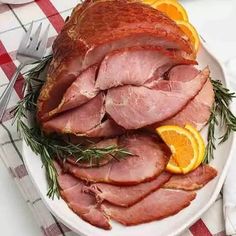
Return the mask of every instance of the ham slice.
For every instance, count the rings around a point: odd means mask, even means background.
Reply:
[[[166,188],[176,189],[189,190],[196,190],[201,188],[205,185],[211,180],[216,177],[217,173],[217,171],[212,167],[208,165],[200,165],[198,168],[191,172],[185,175],[173,175],[170,179],[164,186]]]
[[[162,121],[178,113],[189,101],[195,97],[205,83],[208,77],[205,73],[200,73],[197,77],[187,82],[162,80],[156,84],[155,88],[150,89],[142,86],[139,87],[128,85],[116,88],[113,88],[109,90],[106,97],[105,108],[107,112],[115,122],[126,129],[137,129],[158,122]]]
[[[96,97],[92,99],[87,103],[77,108],[70,110],[58,115],[58,116],[44,123],[42,127],[45,132],[48,133],[56,132],[61,133],[82,134],[92,129],[98,125],[100,124],[102,119],[105,114],[104,105],[104,97],[103,93],[99,93]]]
[[[163,125],[174,125],[185,126],[186,124],[190,124],[197,128],[199,130],[203,128],[207,122],[209,118],[211,113],[211,109],[214,102],[214,94],[213,87],[209,78],[206,82],[198,94],[193,100],[188,103],[186,107],[184,107],[181,111],[171,118],[164,121],[158,124],[155,124],[155,127]],[[210,73],[209,68],[207,67],[200,73],[203,75],[208,78]]]
[[[79,5],[75,8],[70,18],[66,23],[53,45],[53,59],[49,68],[46,82],[41,91],[38,101],[38,109],[37,116],[39,121],[42,122],[44,116],[48,117],[47,113],[53,110],[59,105],[64,94],[67,89],[82,71],[95,64],[100,63],[106,54],[117,49],[138,46],[160,46],[164,48],[177,50],[181,54],[185,52],[189,55],[193,55],[193,49],[188,38],[178,26],[169,18],[157,10],[146,5],[137,2],[116,0],[108,1],[99,1],[87,0],[81,6]]]
[[[157,76],[157,71],[162,71],[158,76],[160,76],[163,74],[170,68],[177,64],[191,64],[195,62],[193,61],[187,60],[180,56],[170,52],[162,48],[158,47],[148,47],[139,47],[127,48],[115,51],[107,55],[101,63],[98,75],[96,82],[96,88],[103,90],[123,85],[134,85],[139,86],[144,84],[147,80],[151,79],[154,75]]]
[[[180,190],[164,189],[162,188],[150,194],[142,200],[132,206],[128,208],[121,207],[113,205],[109,203],[103,203],[102,208],[106,214],[115,220],[125,225],[135,225],[161,219],[175,214],[181,210],[189,205],[191,201],[195,198],[196,194],[193,192],[191,192]]]
[[[192,172],[185,175],[174,175],[164,172],[155,179],[149,182],[143,183],[133,186],[118,186],[102,183],[98,183],[86,186],[84,182],[68,174],[63,173],[59,165],[55,163],[58,174],[58,180],[61,190],[61,195],[71,209],[83,219],[91,224],[104,229],[110,229],[109,218],[117,221],[125,225],[135,225],[161,219],[172,215],[176,214],[184,208],[188,206],[192,200],[196,197],[196,193],[191,191],[202,187],[217,175],[216,170],[208,165],[202,165]]]
[[[79,75],[78,77],[66,91],[58,107],[49,112],[49,116],[51,117],[58,113],[77,107],[87,102],[93,98],[97,95],[99,91],[95,88],[95,79],[97,68],[97,66],[93,66],[91,67],[90,67]]]
[[[83,182],[77,179],[70,175],[66,174],[63,173],[60,167],[57,163],[54,163],[58,173],[58,182],[60,186],[61,190],[60,192],[62,197],[66,202],[69,207],[84,220],[95,226],[102,228],[107,230],[111,228],[110,223],[109,225],[109,220],[107,217],[101,210],[97,204],[96,199],[91,195],[90,194],[86,194],[83,189],[85,185],[84,184]]]
[[[106,201],[118,206],[128,207],[133,205],[145,197],[152,192],[158,189],[159,188],[166,182],[170,179],[171,175],[171,174],[167,172],[162,172],[158,177],[153,180],[149,182],[143,183],[136,185],[123,187],[125,186],[117,186],[109,184],[101,183],[92,184],[88,189],[90,192],[94,193],[98,201],[102,201],[106,200]]]
[[[201,188],[214,178],[217,174],[216,170],[208,165],[201,165],[196,169],[192,172],[185,175],[173,175],[165,171],[153,180],[148,182],[139,184],[134,186],[117,186],[109,184],[100,183],[93,184],[87,188],[90,192],[94,193],[98,201],[106,201],[118,206],[128,207],[133,205],[154,191],[161,187],[173,189],[185,190],[187,191],[191,190],[196,190]]]
[[[114,159],[104,166],[91,168],[81,168],[75,165],[69,163],[65,163],[65,169],[78,178],[86,180],[92,182],[105,182],[114,184],[119,185],[133,185],[154,179],[157,176],[164,171],[170,156],[170,151],[167,146],[162,143],[160,143],[153,137],[141,135],[132,135],[134,136],[124,137],[119,141],[119,145],[125,148],[134,155],[118,161]]]
[[[125,129],[117,124],[111,119],[108,119],[106,120],[94,128],[88,131],[87,131],[85,135],[88,137],[95,138],[101,137],[106,138],[114,137],[122,134],[125,133]]]
[[[179,65],[174,67],[169,71],[168,75],[168,79],[173,81],[177,81],[186,82],[191,80],[196,77],[199,73],[200,71],[196,68],[194,66],[186,65]]]

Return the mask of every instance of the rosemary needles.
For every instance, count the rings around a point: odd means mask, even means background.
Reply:
[[[209,127],[208,128],[207,140],[208,142],[206,148],[206,152],[204,162],[207,163],[214,158],[214,151],[216,148],[216,144],[215,129],[219,126],[223,132],[223,136],[219,137],[219,142],[220,144],[226,141],[229,137],[231,133],[231,132],[236,131],[236,118],[230,110],[229,106],[233,98],[235,98],[235,94],[229,91],[229,89],[225,88],[221,82],[217,80],[218,81],[211,80],[213,87],[215,95],[215,102],[213,105],[211,114],[210,118],[208,122]]]

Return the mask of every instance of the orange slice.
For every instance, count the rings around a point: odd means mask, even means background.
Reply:
[[[179,20],[188,21],[188,16],[186,11],[182,5],[176,1],[174,0],[159,0],[150,5],[158,10],[164,13],[170,18],[173,20]]]
[[[201,135],[198,131],[197,129],[190,125],[186,125],[185,128],[186,129],[191,132],[194,137],[196,140],[198,144],[198,158],[193,168],[194,169],[198,167],[202,162],[204,158],[205,154],[205,144],[203,139]]]
[[[172,125],[168,125],[166,126],[162,126],[156,129],[157,132],[163,140],[169,147],[171,149],[172,155],[168,164],[167,165],[167,170],[174,173],[181,173],[185,174],[191,171],[195,165],[198,159],[198,145],[196,140],[192,134],[191,133],[191,132],[184,128],[177,126]]]
[[[195,52],[197,52],[199,48],[200,42],[199,36],[196,29],[195,29],[193,25],[188,22],[177,20],[179,21],[176,21],[177,24],[186,35],[187,35],[191,42],[195,50]]]

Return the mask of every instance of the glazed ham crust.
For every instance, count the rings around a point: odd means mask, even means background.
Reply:
[[[160,46],[167,49],[174,49],[181,52],[185,52],[192,54],[193,50],[190,42],[186,36],[176,24],[166,16],[160,12],[144,4],[121,0],[105,1],[97,1],[87,0],[81,6],[79,5],[75,8],[69,20],[65,25],[55,41],[53,47],[53,59],[49,68],[46,82],[40,94],[38,101],[38,111],[37,116],[39,121],[43,121],[43,116],[58,106],[66,90],[75,80],[79,74],[90,66],[100,62],[106,54],[114,50],[126,47],[141,46],[149,45],[154,46]]]

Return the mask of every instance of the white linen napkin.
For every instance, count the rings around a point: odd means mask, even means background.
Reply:
[[[223,188],[223,209],[225,220],[225,230],[227,235],[236,235],[236,155],[233,157],[226,179]],[[226,66],[231,83],[230,83],[232,91],[236,92],[236,59],[232,60],[230,60],[226,65]],[[235,115],[236,113],[236,102],[234,101],[232,105],[232,111]],[[232,147],[234,148],[235,155],[236,154],[236,148],[236,147]]]

